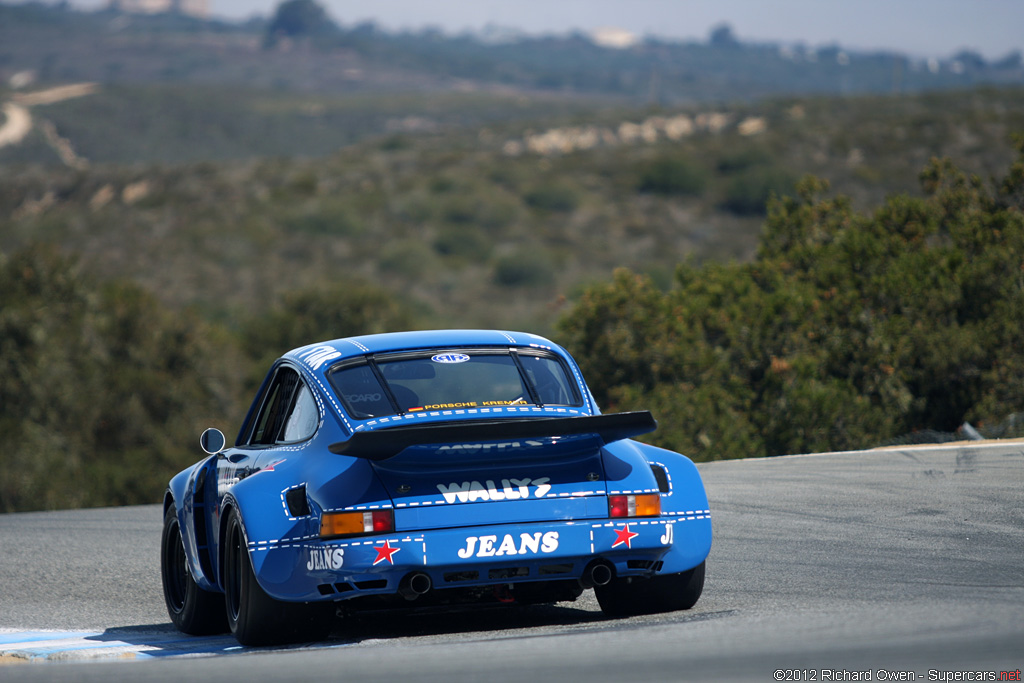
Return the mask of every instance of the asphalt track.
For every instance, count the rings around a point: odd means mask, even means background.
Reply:
[[[171,629],[163,605],[158,573],[160,514],[158,506],[0,515],[0,681],[45,680],[112,681],[248,680],[589,681],[753,680],[1018,680],[1024,663],[1024,444],[1011,442],[711,463],[699,466],[709,493],[715,535],[704,596],[691,611],[618,620],[603,618],[589,590],[578,602],[546,607],[474,610],[439,614],[386,613],[352,619],[322,645],[281,650],[240,648],[231,638],[191,639]]]

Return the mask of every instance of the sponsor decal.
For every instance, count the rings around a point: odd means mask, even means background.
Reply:
[[[341,357],[342,353],[329,346],[316,346],[299,354],[299,358],[313,369],[318,370],[322,365],[328,361]]]
[[[345,399],[348,403],[353,404],[369,402],[377,402],[383,399],[383,395],[380,393],[367,393],[363,394],[346,394]]]
[[[445,354],[438,354],[431,357],[431,360],[436,363],[451,364],[463,363],[469,361],[470,357],[468,355],[459,353],[447,353]]]
[[[412,410],[437,410],[444,409],[467,408],[477,407],[477,402],[455,402],[453,403],[449,403],[429,404]]]
[[[325,570],[336,570],[342,568],[344,561],[344,548],[311,548],[309,560],[306,565],[308,571]]]
[[[466,547],[460,549],[456,552],[460,558],[467,559],[474,556],[479,558],[521,555],[527,554],[552,553],[558,548],[558,541],[559,535],[557,531],[548,532],[520,533],[518,543],[512,534],[505,534],[499,544],[497,535],[471,536],[466,538]]]
[[[425,406],[408,408],[410,412],[429,410],[437,410],[460,409],[484,407],[493,407],[517,405],[526,405],[527,403],[523,398],[518,398],[514,400],[488,400],[479,402],[475,401],[430,404]],[[471,445],[476,448],[482,447],[479,445]]]
[[[374,566],[386,560],[393,566],[394,562],[392,556],[401,549],[398,547],[391,547],[388,540],[385,540],[384,546],[374,546],[374,550],[377,551],[377,556],[373,563]]]
[[[631,540],[639,535],[638,533],[630,531],[628,522],[622,530],[614,529],[613,530],[616,535],[616,539],[611,547],[614,548],[620,545],[624,544],[631,549]]]
[[[457,451],[463,451],[467,453],[479,451],[484,451],[501,450],[507,448],[522,448],[524,445],[532,447],[544,447],[543,442],[532,440],[527,440],[523,442],[505,442],[489,444],[478,443],[456,444],[442,446],[438,448],[438,452]]]
[[[661,536],[660,541],[663,544],[673,544],[673,532],[674,524],[667,524],[665,534]]]
[[[486,480],[485,485],[478,481],[453,482],[449,485],[437,484],[437,488],[442,494],[447,503],[463,502],[512,500],[525,499],[531,497],[531,486],[533,490],[533,497],[542,498],[551,490],[548,477],[533,479],[527,477],[520,479],[514,478],[502,479],[500,487],[492,480]]]

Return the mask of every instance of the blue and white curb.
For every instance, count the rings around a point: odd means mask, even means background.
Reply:
[[[230,635],[195,637],[185,635],[175,630],[124,628],[101,631],[15,630],[0,628],[0,665],[23,662],[136,660],[183,656],[188,657],[209,656],[250,651],[264,651],[268,648],[244,648]],[[337,647],[351,644],[335,642],[275,649],[317,649],[325,647]]]

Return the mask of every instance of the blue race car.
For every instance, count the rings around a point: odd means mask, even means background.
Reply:
[[[692,608],[701,594],[712,534],[708,501],[697,468],[683,455],[630,440],[657,427],[649,412],[601,414],[574,360],[560,346],[531,334],[495,331],[430,331],[353,337],[297,348],[273,363],[232,447],[218,430],[206,430],[201,443],[210,456],[172,478],[165,496],[161,564],[165,600],[174,626],[190,635],[231,631],[244,646],[325,639],[341,609],[495,602],[540,603],[573,600],[592,587],[603,611],[614,616]]]

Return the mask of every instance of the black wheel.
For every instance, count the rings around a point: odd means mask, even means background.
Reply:
[[[173,504],[165,514],[161,547],[161,573],[165,600],[171,620],[180,631],[192,635],[205,635],[223,633],[228,630],[224,609],[224,599],[222,594],[203,590],[198,586],[187,567],[184,544]]]
[[[603,612],[610,616],[629,616],[689,609],[695,605],[702,593],[705,575],[705,562],[685,572],[629,581],[625,578],[615,579],[607,585],[595,587],[595,593]]]
[[[253,571],[241,518],[237,511],[232,508],[226,527],[223,541],[225,603],[227,622],[231,632],[242,645],[255,646],[322,640],[328,636],[332,625],[333,603],[289,603],[273,599],[260,587]]]

